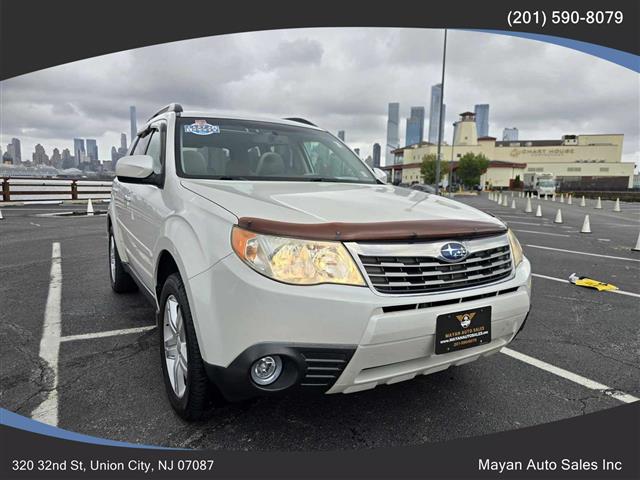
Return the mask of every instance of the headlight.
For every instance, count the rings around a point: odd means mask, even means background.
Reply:
[[[515,266],[517,267],[522,261],[524,257],[522,248],[518,240],[510,228],[507,233]]]
[[[253,269],[264,275],[276,280],[287,283],[301,285],[311,285],[325,283],[331,283],[364,286],[365,282],[350,254],[340,242],[313,241],[259,234],[234,226],[232,232],[232,247],[236,254]]]

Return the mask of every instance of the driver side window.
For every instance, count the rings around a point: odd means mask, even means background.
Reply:
[[[150,139],[150,135],[146,134],[145,136],[139,137],[138,136],[137,142],[132,152],[131,151],[131,155],[144,155],[149,141]]]

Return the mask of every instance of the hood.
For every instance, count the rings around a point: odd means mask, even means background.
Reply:
[[[437,220],[455,220],[485,222],[503,226],[502,222],[494,217],[474,208],[447,198],[409,189],[385,185],[350,184],[321,182],[291,182],[199,180],[183,179],[181,183],[183,187],[219,205],[240,218],[247,217],[294,223],[322,223],[333,222],[356,223],[422,221]]]

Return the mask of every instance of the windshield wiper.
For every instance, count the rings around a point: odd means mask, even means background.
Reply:
[[[344,181],[339,179],[331,177],[308,177],[304,178],[305,181],[316,182],[339,182]]]
[[[248,178],[240,176],[235,176],[225,175],[223,176],[215,177],[216,179],[221,180],[241,180],[245,181],[249,180]]]

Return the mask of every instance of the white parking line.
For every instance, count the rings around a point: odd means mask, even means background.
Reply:
[[[563,283],[572,284],[567,280],[563,279],[539,274],[532,273],[532,276],[545,279]],[[613,293],[640,298],[640,294],[625,291],[621,290],[609,290],[608,293]]]
[[[132,328],[98,332],[65,336],[60,339],[61,342],[66,342],[73,341],[90,339],[101,338],[112,336],[123,335],[144,332],[154,329],[157,326],[153,325],[148,326],[138,327]]]
[[[582,376],[521,353],[506,347],[501,350],[501,352],[513,358],[546,371],[580,385],[589,389],[599,391],[616,399],[625,403],[632,403],[640,400],[640,399],[632,395],[614,389],[610,387]]]
[[[640,262],[640,259],[635,259],[626,257],[622,257],[591,253],[556,248],[543,246],[529,244],[525,244],[526,247],[536,248],[540,249],[556,251],[567,253],[570,253],[583,255],[599,257],[620,260],[635,262]]]
[[[56,241],[52,246],[52,261],[50,273],[50,281],[39,353],[40,358],[47,364],[51,372],[51,385],[44,400],[32,413],[32,418],[41,422],[56,426],[58,422],[58,359],[61,329],[61,303],[62,277],[60,244]]]
[[[570,235],[560,234],[559,234],[544,232],[525,230],[513,229],[517,232],[530,233],[544,235],[552,236],[565,237],[570,237]]]

